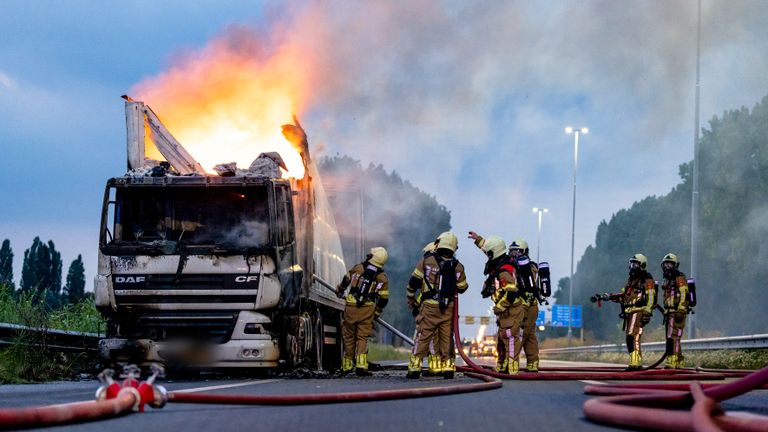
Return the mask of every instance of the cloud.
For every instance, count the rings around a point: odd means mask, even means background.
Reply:
[[[6,73],[1,70],[0,71],[0,85],[8,89],[12,90],[16,88],[16,82]]]

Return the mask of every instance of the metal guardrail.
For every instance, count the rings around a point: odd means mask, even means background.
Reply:
[[[0,345],[5,345],[13,343],[21,336],[28,334],[32,336],[30,340],[34,341],[43,338],[45,346],[52,348],[71,351],[89,351],[98,349],[98,341],[105,336],[94,333],[69,331],[54,329],[42,329],[7,323],[0,323]]]
[[[768,348],[768,334],[757,334],[755,335],[748,335],[728,337],[706,338],[687,340],[682,340],[682,347],[684,351],[710,350],[755,349],[764,349]],[[543,349],[541,353],[555,354],[558,353],[577,353],[588,352],[592,353],[625,352],[627,347],[622,343],[620,344],[611,344]],[[665,349],[665,342],[651,342],[642,344],[642,350],[652,352],[663,352]]]

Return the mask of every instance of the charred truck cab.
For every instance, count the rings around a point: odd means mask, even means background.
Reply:
[[[225,176],[206,174],[180,146],[146,105],[127,98],[129,173],[107,181],[101,218],[98,271],[95,281],[95,303],[108,322],[107,337],[99,343],[101,356],[110,362],[164,363],[176,367],[285,367],[336,368],[341,359],[340,318],[345,303],[316,281],[337,285],[345,271],[339,238],[315,168],[309,158],[305,135],[299,125],[286,125],[301,133],[301,142],[297,143],[307,172],[301,179],[285,179],[265,173],[234,169]],[[168,160],[161,164],[145,159],[144,146],[153,145]]]

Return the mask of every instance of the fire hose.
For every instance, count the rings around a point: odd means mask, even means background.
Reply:
[[[163,387],[153,384],[157,371],[148,380],[140,383],[135,380],[135,376],[131,374],[120,384],[113,381],[107,376],[107,383],[97,390],[97,401],[92,401],[28,408],[0,409],[0,429],[34,428],[69,423],[80,423],[100,419],[112,418],[132,412],[143,412],[146,404],[159,409],[167,402],[211,404],[264,405],[298,405],[344,403],[414,398],[440,396],[490,390],[502,387],[502,381],[487,376],[473,373],[465,374],[483,382],[475,383],[386,390],[316,394],[278,395],[268,396],[212,394],[199,394],[167,392]]]
[[[584,389],[586,394],[614,395],[612,396],[588,400],[584,405],[584,411],[587,419],[600,423],[618,426],[680,432],[698,430],[717,431],[722,430],[763,431],[768,430],[768,417],[752,415],[748,417],[737,417],[726,415],[717,403],[746,393],[753,390],[765,388],[768,383],[768,366],[743,378],[727,384],[707,385],[692,383],[687,391],[676,385],[667,384],[639,386],[588,386]],[[690,411],[680,411],[679,408],[690,408]]]
[[[643,428],[673,432],[737,430],[744,431],[768,431],[768,417],[761,416],[747,417],[727,416],[717,403],[754,390],[768,387],[768,366],[729,384],[701,384],[697,381],[689,385],[690,392],[677,390],[684,388],[682,384],[611,385],[587,386],[584,392],[588,394],[613,394],[617,396],[588,400],[584,405],[584,411],[588,419],[601,423],[632,428]],[[483,374],[503,379],[557,379],[557,375],[570,376],[562,379],[593,379],[589,374],[559,373],[546,373],[509,375],[483,369],[470,360],[463,351],[458,326],[458,297],[454,309],[454,334],[459,353],[468,366],[459,370],[473,370]],[[654,376],[664,379],[723,379],[723,374],[701,373],[695,370],[687,369],[682,371],[663,374],[667,371],[646,370],[638,372],[609,372],[601,373],[603,379],[633,379],[640,374],[645,381]],[[671,408],[692,407],[690,412],[671,410]],[[742,374],[746,371],[736,371],[735,374]],[[579,375],[583,378],[570,377]]]

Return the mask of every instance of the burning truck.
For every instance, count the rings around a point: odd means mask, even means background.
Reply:
[[[147,105],[126,96],[128,173],[108,180],[103,197],[95,294],[96,305],[107,321],[106,338],[100,342],[100,355],[109,362],[161,363],[179,367],[303,367],[331,369],[337,367],[341,359],[340,324],[344,303],[326,288],[337,285],[345,271],[340,241],[315,165],[311,161],[306,136],[297,120],[282,127],[283,135],[299,153],[304,172],[294,176],[287,172],[280,153],[264,152],[245,170],[233,163],[217,165],[214,173],[208,173],[182,146]]]

